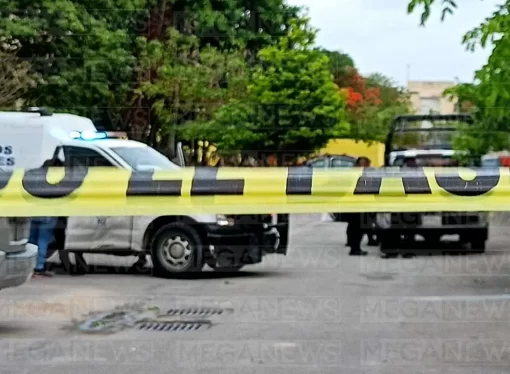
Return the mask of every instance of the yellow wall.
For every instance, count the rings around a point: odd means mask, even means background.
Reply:
[[[372,166],[377,167],[383,166],[384,162],[384,144],[376,142],[369,146],[367,143],[361,142],[357,142],[351,139],[331,139],[326,147],[320,150],[319,154],[345,154],[356,157],[365,156],[371,159],[372,163]]]
[[[374,167],[381,167],[384,163],[384,144],[375,142],[369,146],[367,143],[361,142],[357,142],[351,139],[332,139],[325,148],[322,149],[317,153],[322,154],[345,154],[356,157],[363,156],[370,158]],[[211,145],[208,150],[208,157],[210,157],[210,165],[214,165],[218,161],[218,157],[211,154],[217,149],[212,145]],[[200,153],[199,158],[202,156]]]

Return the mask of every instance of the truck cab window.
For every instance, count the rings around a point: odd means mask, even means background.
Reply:
[[[64,146],[63,148],[65,160],[64,162],[66,167],[76,168],[79,167],[113,167],[114,165],[102,155],[96,151],[88,148],[77,147],[73,146]]]

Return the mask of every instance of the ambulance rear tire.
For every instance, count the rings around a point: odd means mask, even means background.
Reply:
[[[203,254],[203,244],[199,233],[191,226],[187,224],[178,222],[167,224],[158,229],[153,238],[151,248],[151,256],[153,264],[153,275],[158,277],[167,278],[179,278],[188,277],[201,271],[204,265]]]

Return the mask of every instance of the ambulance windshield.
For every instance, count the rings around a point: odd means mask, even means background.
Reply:
[[[110,149],[114,152],[130,165],[135,171],[160,170],[176,170],[180,168],[169,160],[167,157],[150,147],[113,147]]]

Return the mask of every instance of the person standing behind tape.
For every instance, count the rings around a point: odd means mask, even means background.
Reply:
[[[350,249],[349,255],[354,256],[365,256],[368,252],[361,250],[361,242],[364,235],[368,230],[362,226],[367,224],[368,218],[367,214],[361,213],[349,213],[346,220],[348,224],[346,233],[347,237],[347,245]],[[355,167],[370,167],[371,163],[370,158],[362,156],[357,159],[356,162]]]
[[[36,266],[34,270],[34,276],[45,276],[50,277],[54,275],[46,269],[46,260],[48,247],[53,238],[54,230],[57,223],[58,217],[35,217],[31,219],[29,239],[29,243],[37,245],[38,251]],[[41,167],[42,170],[52,167],[63,167],[63,163],[58,158],[54,158],[45,161]]]

